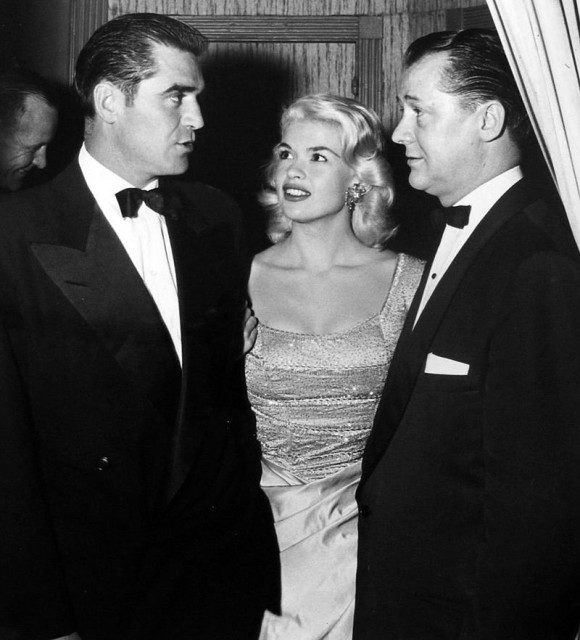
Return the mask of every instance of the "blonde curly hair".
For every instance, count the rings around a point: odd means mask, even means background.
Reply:
[[[342,157],[346,164],[355,171],[362,183],[370,187],[357,203],[352,214],[351,223],[354,234],[364,245],[381,248],[396,230],[390,211],[394,199],[394,184],[390,166],[383,154],[384,144],[384,129],[376,113],[355,100],[330,94],[313,94],[299,98],[283,111],[280,122],[282,137],[291,123],[302,120],[315,121],[332,124],[340,128],[342,143]],[[268,235],[275,244],[291,234],[292,222],[283,212],[274,185],[273,179],[279,160],[275,152],[265,169],[266,185],[257,198],[269,213]]]

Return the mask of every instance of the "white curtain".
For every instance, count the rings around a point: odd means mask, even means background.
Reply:
[[[509,60],[537,136],[565,207],[576,242],[580,245],[580,50],[579,17],[580,0],[486,0],[496,27]]]

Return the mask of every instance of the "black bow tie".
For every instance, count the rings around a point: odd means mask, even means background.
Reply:
[[[177,219],[178,215],[178,202],[176,197],[158,188],[149,190],[144,190],[137,188],[126,188],[115,194],[123,216],[131,218],[137,217],[139,208],[143,202],[151,209],[168,218]]]
[[[433,212],[433,219],[436,226],[442,226],[445,224],[458,228],[463,228],[468,224],[471,207],[468,205],[461,205],[459,206],[454,206],[437,209]]]

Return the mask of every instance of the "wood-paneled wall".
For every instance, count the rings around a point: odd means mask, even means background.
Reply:
[[[400,77],[402,56],[409,43],[419,36],[445,28],[445,13],[447,9],[466,8],[484,4],[486,0],[109,0],[109,19],[124,13],[141,12],[198,15],[279,15],[290,16],[371,15],[383,17],[383,118],[388,131],[394,127],[397,114],[395,96]]]

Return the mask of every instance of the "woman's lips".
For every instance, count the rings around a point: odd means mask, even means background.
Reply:
[[[308,198],[311,194],[307,191],[299,188],[291,187],[286,187],[283,189],[284,195],[284,199],[292,201],[299,201]]]

